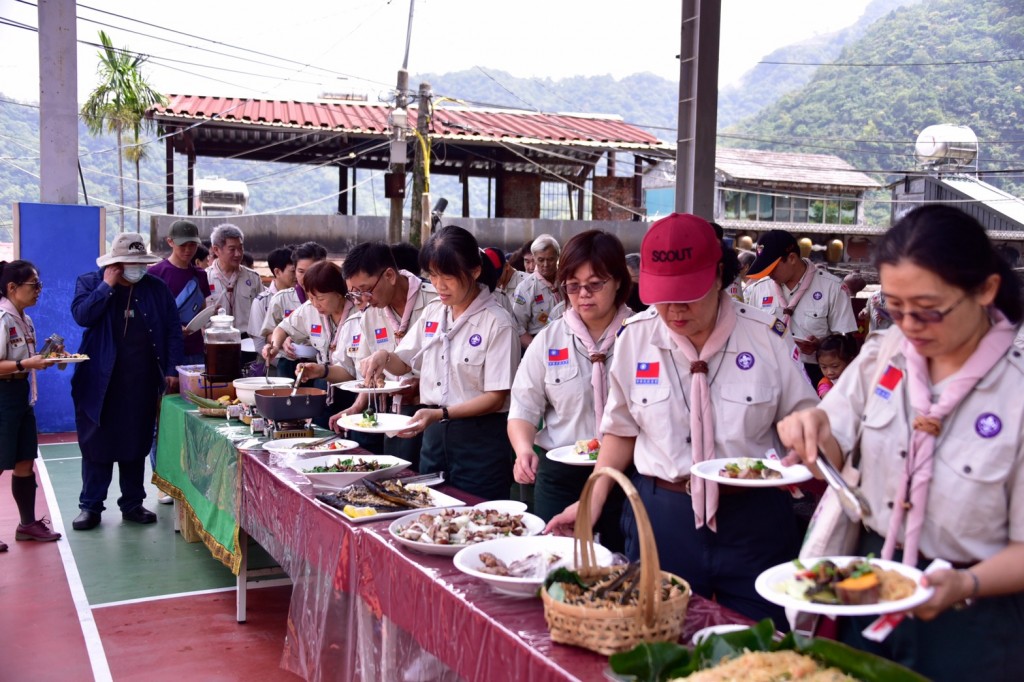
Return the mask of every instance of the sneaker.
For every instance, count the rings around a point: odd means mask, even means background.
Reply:
[[[47,542],[59,540],[62,537],[60,533],[54,532],[49,525],[50,521],[44,517],[35,521],[29,525],[19,524],[16,532],[15,539],[19,541],[31,540],[43,542]]]
[[[158,501],[160,504],[169,505],[173,504],[174,500],[170,495],[165,494],[158,497]]]

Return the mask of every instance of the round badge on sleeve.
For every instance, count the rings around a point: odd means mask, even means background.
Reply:
[[[479,346],[482,342],[482,337],[478,334],[473,334],[469,339],[469,344],[474,347]]]
[[[812,294],[812,298],[815,300],[821,300],[823,296],[822,292],[820,291],[816,291]]]
[[[247,279],[245,283],[247,287],[248,286],[251,286],[251,279]]]
[[[984,413],[978,417],[975,424],[975,428],[978,435],[984,438],[993,438],[1001,432],[1002,428],[1002,423],[1000,418],[996,415],[992,413]]]
[[[749,370],[755,365],[755,357],[750,352],[742,352],[737,355],[736,362],[737,366],[742,370]]]

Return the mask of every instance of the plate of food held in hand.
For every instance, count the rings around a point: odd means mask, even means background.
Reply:
[[[369,382],[364,380],[354,380],[333,384],[333,386],[345,391],[357,393],[393,393],[402,390],[403,387],[400,381],[386,380],[380,378],[373,382]]]
[[[586,440],[578,440],[575,444],[552,449],[547,452],[546,457],[553,461],[576,466],[595,466],[600,450],[600,441],[596,438]]]
[[[485,503],[482,508],[450,508],[432,512],[418,512],[395,520],[390,527],[391,536],[404,546],[423,553],[447,556],[453,556],[465,546],[490,540],[509,537],[522,537],[539,535],[546,525],[542,518],[526,513],[508,513],[486,508]]]
[[[72,354],[60,352],[54,352],[44,358],[44,361],[51,364],[72,364],[84,362],[90,359],[88,355],[76,353]]]
[[[691,475],[722,484],[743,487],[778,487],[800,483],[810,480],[813,476],[808,468],[802,465],[784,466],[778,461],[758,458],[740,458],[709,459],[691,467]]]
[[[387,435],[392,435],[406,428],[412,420],[409,416],[399,414],[378,412],[374,413],[365,410],[362,414],[347,415],[338,421],[339,425],[346,429],[367,433],[383,433]]]
[[[784,563],[762,572],[755,581],[755,589],[765,599],[781,606],[804,612],[836,616],[878,615],[910,610],[926,602],[934,593],[933,588],[921,586],[922,572],[914,567],[871,557],[835,556]]]

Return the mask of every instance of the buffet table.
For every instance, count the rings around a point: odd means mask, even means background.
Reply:
[[[176,396],[164,399],[156,480],[161,488],[185,503],[202,527],[207,547],[239,575],[240,588],[245,585],[244,540],[250,534],[280,565],[294,583],[281,666],[309,681],[336,680],[587,680],[602,679],[608,658],[587,651],[550,642],[540,599],[518,599],[493,593],[488,586],[456,570],[450,558],[423,555],[406,549],[390,538],[387,520],[355,524],[314,500],[312,487],[295,471],[277,466],[274,456],[262,450],[238,452],[231,443],[241,425],[201,418]],[[697,630],[708,625],[751,621],[695,595],[691,600],[683,635],[685,641]],[[470,497],[444,486],[441,490],[470,502]]]

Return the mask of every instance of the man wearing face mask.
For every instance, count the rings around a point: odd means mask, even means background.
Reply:
[[[79,501],[81,512],[72,523],[74,530],[89,530],[99,525],[115,461],[118,465],[121,495],[117,501],[124,520],[142,524],[155,523],[156,515],[143,507],[146,459],[152,445],[158,402],[164,390],[177,391],[176,365],[182,363],[183,341],[176,302],[165,282],[147,274],[147,265],[159,262],[159,258],[148,253],[140,234],[126,232],[117,236],[108,254],[96,259],[100,270],[79,276],[71,311],[76,323],[85,328],[79,352],[88,355],[91,361],[76,365],[72,383],[78,441],[82,456],[82,488]]]

